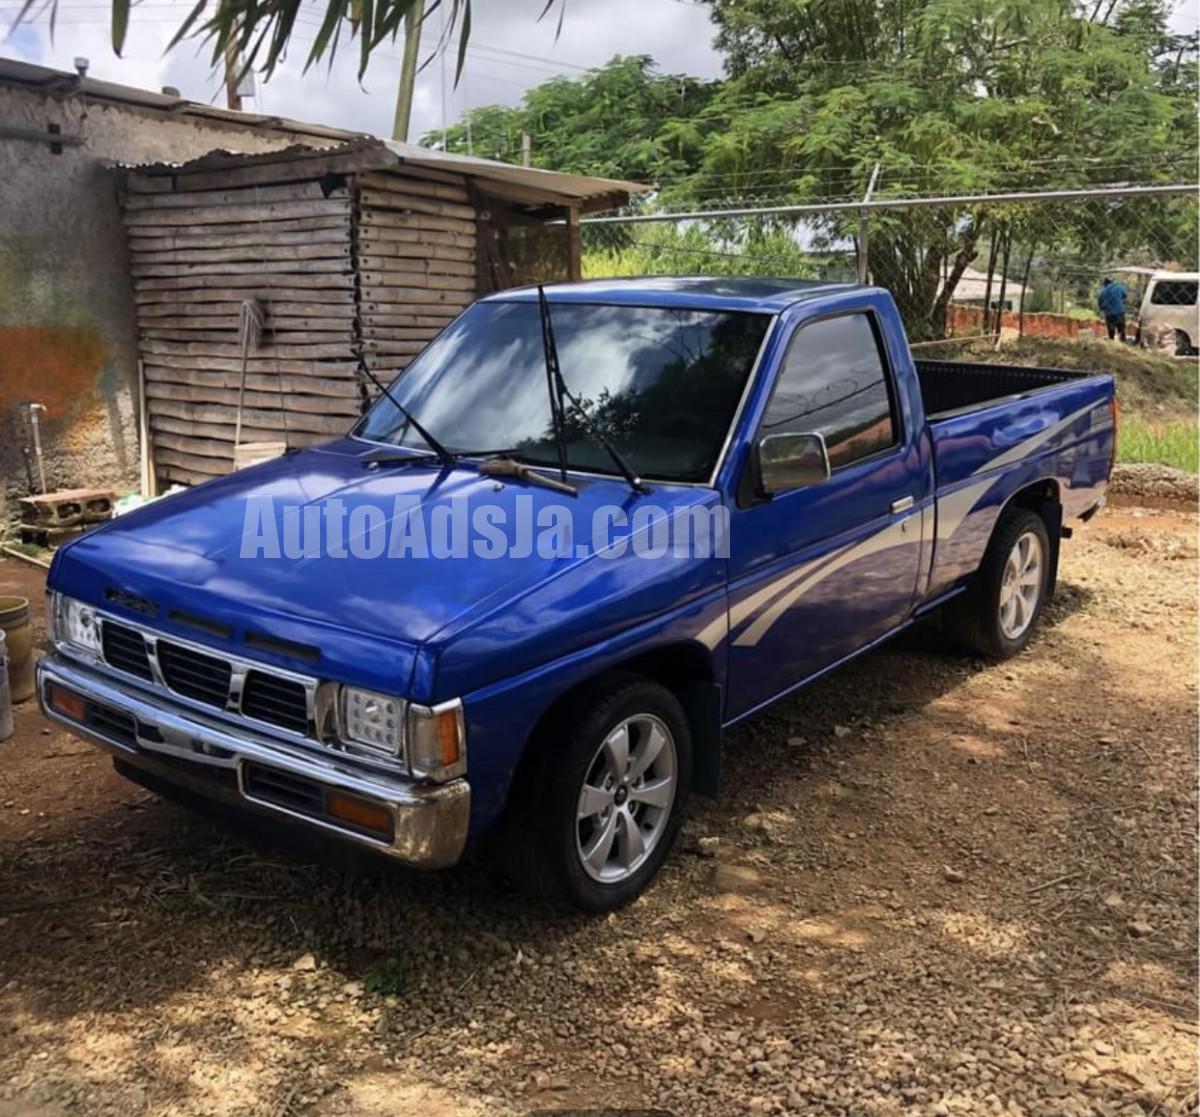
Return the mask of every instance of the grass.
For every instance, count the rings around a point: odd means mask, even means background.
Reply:
[[[364,988],[367,992],[382,995],[403,995],[410,982],[409,966],[403,959],[391,957],[371,968],[364,978]]]
[[[1123,414],[1119,425],[1118,461],[1134,463],[1148,462],[1165,464],[1194,474],[1200,472],[1200,429],[1196,421],[1183,420],[1156,424],[1139,416]]]
[[[49,562],[53,556],[53,550],[39,545],[26,543],[15,540],[3,540],[3,545],[11,550],[43,562]]]

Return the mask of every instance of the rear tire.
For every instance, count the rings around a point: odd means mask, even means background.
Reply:
[[[501,836],[500,853],[507,873],[522,890],[539,898],[565,903],[588,913],[605,913],[631,902],[649,883],[667,857],[685,817],[692,762],[692,747],[687,717],[677,698],[665,687],[639,676],[623,674],[608,676],[578,696],[549,721],[529,747],[536,751],[518,768]]]
[[[947,629],[954,639],[968,650],[992,659],[1002,660],[1015,655],[1029,643],[1040,619],[1047,596],[1052,560],[1051,542],[1043,519],[1036,513],[1024,508],[1012,508],[1002,514],[989,542],[983,561],[969,589],[948,604],[944,618]]]

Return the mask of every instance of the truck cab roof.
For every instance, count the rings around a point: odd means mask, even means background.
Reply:
[[[800,301],[851,289],[853,284],[786,278],[694,276],[687,277],[652,276],[602,279],[545,286],[547,296],[554,302],[689,308],[775,314]],[[537,299],[537,288],[533,286],[496,292],[483,301],[532,301]]]

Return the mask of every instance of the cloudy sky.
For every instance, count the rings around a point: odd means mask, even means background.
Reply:
[[[556,12],[538,22],[545,0],[473,0],[473,36],[464,78],[455,88],[452,55],[443,67],[433,55],[438,39],[438,13],[432,15],[423,38],[423,59],[432,59],[417,79],[412,136],[440,127],[444,116],[452,123],[466,106],[517,102],[524,90],[556,74],[574,76],[619,54],[650,53],[665,71],[715,77],[721,70],[705,8],[693,0],[567,0],[562,33],[556,40]],[[164,56],[165,46],[194,0],[143,0],[134,7],[124,58],[117,58],[110,47],[107,0],[60,0],[55,39],[51,43],[46,18],[7,32],[21,0],[0,0],[0,57],[20,58],[70,70],[76,57],[87,57],[91,76],[155,90],[170,84],[192,99],[223,104],[220,80],[204,53],[189,43]],[[382,134],[390,133],[400,61],[401,43],[385,45],[377,52],[362,84],[356,79],[357,51],[341,50],[330,71],[323,62],[305,75],[302,60],[317,30],[322,4],[315,0],[302,11],[296,50],[247,109]],[[1200,0],[1179,0],[1172,22],[1179,30],[1194,29],[1200,19]]]
[[[711,45],[712,31],[705,8],[689,0],[568,0],[561,35],[556,39],[556,12],[538,22],[546,0],[474,0],[471,43],[464,78],[455,89],[453,53],[445,64],[445,113],[451,124],[466,106],[518,102],[524,90],[557,74],[573,76],[618,54],[650,53],[666,71],[716,77],[721,64]],[[70,70],[77,55],[90,59],[89,76],[156,90],[168,84],[194,100],[224,103],[220,81],[203,52],[188,44],[165,56],[162,51],[194,0],[144,0],[134,6],[124,58],[117,58],[110,47],[106,0],[60,0],[54,42],[50,41],[47,18],[7,32],[21,0],[0,0],[0,53],[0,57],[20,58]],[[321,62],[305,75],[302,63],[319,24],[320,3],[310,3],[302,13],[298,36],[303,45],[258,92],[256,111],[390,135],[402,43],[384,44],[374,56],[364,81],[357,81],[357,45],[339,53],[331,71]],[[413,136],[441,126],[443,112],[442,69],[435,50],[439,37],[439,13],[434,12],[422,37],[423,59],[431,60],[418,77],[414,106]]]

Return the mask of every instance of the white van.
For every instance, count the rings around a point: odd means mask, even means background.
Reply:
[[[1139,312],[1138,342],[1144,347],[1164,350],[1180,355],[1195,355],[1200,344],[1200,310],[1197,297],[1200,286],[1200,273],[1190,272],[1155,271],[1148,277]]]

